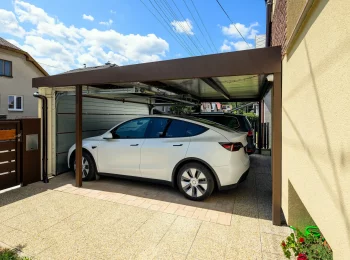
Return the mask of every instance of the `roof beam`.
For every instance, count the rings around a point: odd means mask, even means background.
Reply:
[[[197,96],[187,92],[180,88],[180,86],[178,87],[175,85],[180,85],[178,84],[173,83],[174,86],[169,85],[159,81],[151,81],[149,82],[142,82],[140,83],[144,84],[158,88],[164,90],[169,91],[176,94],[185,95],[190,95],[195,99],[199,99],[197,100],[201,99]]]
[[[43,87],[57,87],[83,85],[104,84],[136,82],[147,82],[167,80],[186,79],[216,77],[266,74],[281,72],[281,46],[276,47],[262,48],[208,55],[179,59],[169,60],[124,66],[107,68],[81,72],[69,73],[45,77],[35,78],[31,81],[34,88]]]
[[[216,91],[222,95],[225,99],[229,100],[230,98],[230,96],[226,89],[220,84],[215,81],[211,78],[202,78],[200,79]]]

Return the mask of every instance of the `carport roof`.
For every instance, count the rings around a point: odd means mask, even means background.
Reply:
[[[80,71],[33,79],[33,88],[46,87],[60,87],[82,85],[104,88],[114,89],[143,85],[150,86],[169,91],[178,94],[189,94],[194,98],[200,101],[226,101],[249,100],[260,100],[265,93],[265,76],[269,74],[281,72],[281,50],[279,46],[273,47],[256,49],[194,57],[124,66],[109,67],[100,69]]]

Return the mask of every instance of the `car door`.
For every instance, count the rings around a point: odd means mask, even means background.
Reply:
[[[186,129],[187,123],[181,120],[178,120],[166,118],[151,118],[150,127],[148,130],[147,136],[141,148],[141,158],[140,169],[142,177],[146,178],[171,181],[172,172],[176,164],[185,157],[190,141],[190,137],[186,137]]]
[[[104,139],[98,147],[98,163],[99,171],[103,173],[107,173],[124,175],[135,176],[140,176],[140,153],[142,145],[145,140],[145,134],[151,118],[138,118],[126,122],[120,125],[111,131],[113,138],[111,139]]]

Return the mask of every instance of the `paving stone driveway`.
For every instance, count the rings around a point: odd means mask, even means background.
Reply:
[[[251,171],[246,181],[235,190],[214,193],[206,202],[195,202],[187,200],[175,190],[166,186],[109,178],[102,178],[98,181],[83,183],[83,188],[77,189],[73,186],[74,178],[71,173],[61,175],[50,180],[50,184],[36,183],[25,187],[0,194],[0,245],[20,248],[23,253],[37,259],[213,259],[284,259],[281,254],[280,243],[290,232],[289,228],[272,226],[271,221],[271,186],[270,157],[254,155],[251,158]]]

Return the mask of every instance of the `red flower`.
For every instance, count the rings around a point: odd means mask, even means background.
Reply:
[[[304,243],[305,241],[306,240],[302,237],[300,237],[299,240],[300,243]]]
[[[308,260],[307,256],[305,256],[307,255],[303,253],[299,253],[297,259],[298,260]]]
[[[286,244],[283,240],[281,244],[283,246],[281,247],[286,247]]]

